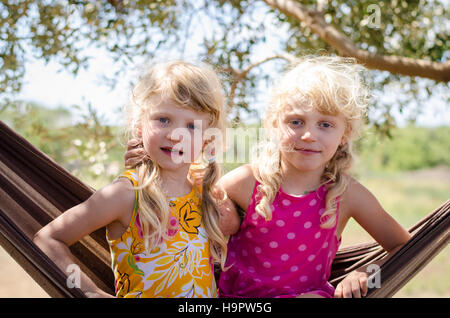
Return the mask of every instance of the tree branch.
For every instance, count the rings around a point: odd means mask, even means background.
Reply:
[[[234,100],[236,93],[237,85],[244,80],[248,74],[252,69],[261,65],[265,63],[276,59],[280,59],[288,61],[290,63],[295,63],[297,59],[296,57],[288,53],[281,53],[271,56],[267,57],[261,60],[251,64],[243,70],[237,70],[230,67],[224,68],[221,70],[231,73],[234,78],[231,85],[229,95],[228,105],[228,109],[232,109],[234,106]]]
[[[448,82],[450,79],[450,61],[442,63],[419,59],[396,56],[388,56],[372,53],[359,48],[347,37],[332,26],[326,23],[321,12],[309,9],[304,5],[298,2],[291,0],[264,0],[265,3],[281,12],[302,22],[327,43],[337,50],[341,56],[352,57],[367,68],[388,71],[391,73],[409,76],[417,76],[434,80],[438,82]]]
[[[295,63],[297,59],[296,57],[290,54],[286,53],[280,53],[282,54],[278,54],[271,56],[267,57],[261,60],[250,65],[245,69],[242,71],[238,72],[238,76],[243,79],[252,69],[272,60],[278,59],[282,59],[287,61],[290,63]]]

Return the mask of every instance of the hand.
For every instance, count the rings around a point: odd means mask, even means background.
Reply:
[[[338,284],[335,290],[334,298],[357,298],[366,297],[368,290],[368,275],[365,271],[355,270],[347,275],[347,277]]]
[[[130,168],[134,167],[142,161],[146,156],[147,155],[143,147],[142,143],[142,139],[132,139],[128,141],[126,153],[125,152],[124,157],[125,167]]]
[[[216,187],[213,191],[213,194],[217,201],[217,206],[219,210],[219,215],[220,217],[219,222],[219,226],[223,234],[226,236],[235,234],[239,230],[240,224],[240,219],[235,205],[232,200],[227,197],[224,191]]]

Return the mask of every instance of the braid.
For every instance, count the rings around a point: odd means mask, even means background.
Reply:
[[[261,156],[256,159],[252,165],[255,177],[260,184],[258,187],[258,195],[260,199],[259,203],[255,207],[256,212],[267,220],[271,220],[272,216],[272,212],[271,205],[275,198],[278,191],[279,191],[282,181],[281,166],[280,168],[281,158],[281,153],[277,144],[273,141],[269,141],[262,145]]]
[[[216,201],[212,193],[213,188],[221,174],[219,163],[212,161],[207,164],[202,183],[202,220],[203,220],[206,232],[210,241],[210,250],[212,258],[221,265],[223,270],[226,258],[227,242],[219,226],[219,217],[220,219],[219,211],[216,204]]]
[[[321,177],[322,183],[327,183],[328,191],[326,201],[326,210],[321,217],[321,227],[326,228],[334,227],[336,220],[337,204],[340,199],[339,197],[344,193],[350,181],[350,179],[347,173],[352,166],[353,158],[351,147],[351,143],[347,142],[346,144],[340,145],[332,158],[328,163]]]
[[[167,202],[167,198],[163,191],[162,192],[160,170],[159,166],[154,164],[152,160],[147,160],[146,162],[139,164],[136,168],[139,184],[135,189],[138,191],[140,224],[142,229],[145,247],[146,251],[150,251],[162,241],[168,238],[166,231],[169,224],[170,210]]]

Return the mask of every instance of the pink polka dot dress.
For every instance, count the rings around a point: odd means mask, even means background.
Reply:
[[[251,201],[238,233],[231,237],[228,244],[228,252],[226,266],[232,266],[227,270],[222,272],[220,277],[219,284],[220,297],[295,297],[305,293],[314,293],[324,297],[334,297],[334,288],[328,281],[331,271],[331,265],[340,244],[336,237],[336,226],[325,230],[320,227],[320,217],[325,210],[326,189],[324,185],[317,190],[301,197],[289,195],[280,189],[272,205],[272,219],[267,221],[256,213],[255,208],[258,182],[256,182]]]

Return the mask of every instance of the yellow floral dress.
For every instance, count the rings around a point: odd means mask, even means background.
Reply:
[[[112,262],[112,267],[115,277],[116,296],[129,298],[140,297],[217,297],[217,292],[209,246],[209,242],[201,220],[200,198],[201,188],[194,186],[191,192],[185,196],[176,198],[170,198],[171,215],[170,219],[169,240],[163,241],[160,245],[149,252],[145,251],[139,218],[137,193],[131,221],[127,229],[119,239],[111,240],[107,239],[110,247]],[[121,176],[130,180],[135,187],[138,183],[137,176],[134,170],[128,170]]]

